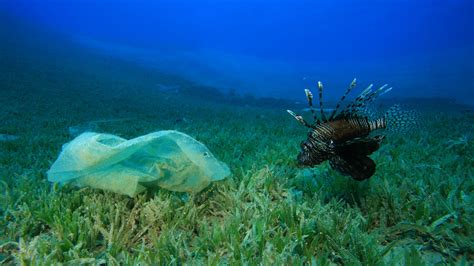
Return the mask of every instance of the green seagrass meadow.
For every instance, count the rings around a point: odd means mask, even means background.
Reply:
[[[359,182],[338,174],[325,163],[316,168],[299,168],[295,161],[300,142],[306,138],[306,129],[286,113],[285,103],[272,104],[252,97],[223,94],[178,78],[103,56],[67,51],[60,47],[33,48],[26,42],[5,52],[0,68],[0,133],[19,137],[0,142],[0,264],[47,265],[63,263],[67,265],[154,265],[158,264],[227,265],[339,265],[471,265],[474,260],[474,149],[472,137],[474,118],[473,110],[441,100],[410,105],[420,112],[421,125],[410,133],[388,135],[380,149],[371,156],[377,164],[377,172],[370,180]],[[216,157],[230,167],[233,176],[213,184],[198,194],[175,193],[164,190],[148,191],[133,198],[99,190],[55,185],[47,181],[46,172],[57,157],[63,144],[71,140],[75,130],[89,130],[114,134],[129,139],[155,131],[168,129],[179,130],[205,144]],[[181,93],[159,90],[157,84],[181,87]],[[16,49],[31,53],[15,53]]]

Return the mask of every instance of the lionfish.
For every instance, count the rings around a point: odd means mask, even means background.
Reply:
[[[341,104],[347,96],[356,85],[356,79],[354,79],[334,108],[331,113],[326,114],[323,108],[323,84],[318,81],[320,119],[313,109],[313,95],[309,89],[305,89],[308,104],[314,119],[314,124],[308,124],[301,115],[296,114],[290,110],[287,110],[296,120],[311,130],[306,141],[300,142],[301,150],[297,157],[297,161],[300,166],[312,167],[320,164],[328,160],[332,168],[345,175],[360,181],[370,178],[375,172],[376,164],[369,156],[379,148],[385,136],[381,131],[385,130],[400,131],[410,128],[416,120],[415,113],[401,110],[399,105],[393,105],[383,116],[374,117],[374,113],[370,108],[370,104],[378,97],[393,89],[386,84],[377,89],[373,89],[373,84],[370,85],[340,111]]]

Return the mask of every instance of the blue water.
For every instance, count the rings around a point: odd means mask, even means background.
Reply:
[[[450,97],[466,103],[474,103],[474,24],[473,20],[474,2],[469,0],[439,1],[435,0],[399,1],[272,1],[252,0],[169,1],[45,0],[12,0],[0,2],[0,10],[21,20],[32,22],[42,28],[67,35],[85,47],[154,67],[221,90],[234,90],[240,93],[251,93],[258,96],[301,99],[303,87],[315,85],[316,80],[322,80],[327,87],[326,94],[329,98],[338,97],[352,78],[357,77],[361,84],[374,83],[379,84],[388,83],[396,88],[391,92],[391,97]]]
[[[103,264],[114,261],[123,264],[272,264],[425,265],[474,265],[474,138],[474,0],[315,0],[309,1],[207,0],[0,0],[0,265]],[[336,110],[337,102],[355,77],[358,83]],[[309,107],[303,89],[313,88],[315,110]],[[324,93],[316,89],[318,80],[324,83]],[[375,90],[362,92],[373,81]],[[163,134],[170,137],[147,141]]]

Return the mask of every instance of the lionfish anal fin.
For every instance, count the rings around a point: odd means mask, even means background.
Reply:
[[[334,157],[330,159],[330,165],[335,169],[341,173],[345,175],[350,176],[355,179],[361,181],[359,180],[364,180],[370,178],[375,172],[376,166],[373,160],[367,156],[345,157],[338,156],[334,156]]]

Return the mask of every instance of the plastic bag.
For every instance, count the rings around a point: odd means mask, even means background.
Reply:
[[[217,160],[204,145],[187,135],[176,131],[159,131],[129,140],[124,139],[114,135],[88,132],[82,134],[70,142],[64,145],[58,158],[53,164],[48,172],[48,180],[52,182],[69,183],[79,186],[85,186],[112,191],[118,193],[133,196],[143,191],[148,187],[159,187],[173,191],[196,193],[208,186],[212,181],[221,180],[230,175],[230,171],[227,165]]]

